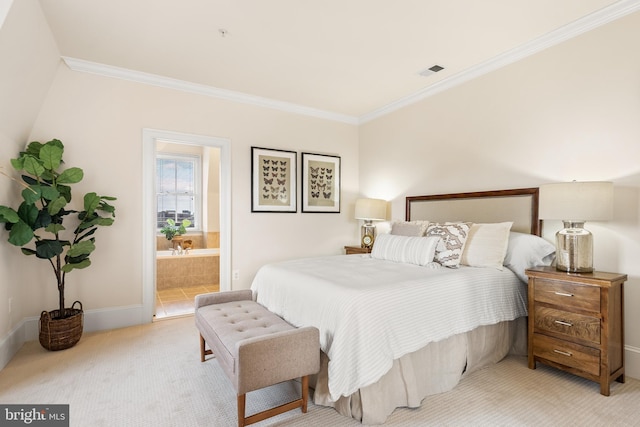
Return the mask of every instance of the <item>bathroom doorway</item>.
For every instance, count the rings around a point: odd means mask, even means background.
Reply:
[[[156,254],[156,319],[192,314],[194,310],[194,297],[199,294],[219,291],[219,238],[220,224],[219,220],[220,196],[220,149],[216,147],[177,143],[156,139],[156,194],[157,228],[160,232],[157,237]],[[185,231],[169,240],[162,232],[162,228],[169,226],[168,221],[183,226]]]
[[[193,299],[196,294],[230,289],[230,153],[230,140],[146,129],[143,132],[145,193],[144,216],[152,225],[145,224],[145,244],[143,268],[143,305],[151,320],[193,314]],[[184,219],[191,221],[179,247],[157,231],[171,218],[179,223]],[[191,185],[185,184],[185,180],[192,180]]]

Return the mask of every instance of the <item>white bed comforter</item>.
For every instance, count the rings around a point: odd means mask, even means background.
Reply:
[[[334,401],[376,381],[391,368],[393,361],[428,344],[477,327],[515,319],[527,315],[526,286],[506,267],[502,272],[496,269],[464,267],[457,269],[424,267],[374,259],[367,255],[341,255],[335,256],[301,259],[266,265],[257,272],[251,287],[258,302],[297,327],[314,326],[319,329],[321,348],[330,358],[328,371],[330,396]]]

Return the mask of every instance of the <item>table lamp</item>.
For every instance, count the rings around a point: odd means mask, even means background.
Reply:
[[[556,270],[577,273],[593,272],[593,236],[588,230],[584,229],[584,223],[588,220],[604,221],[609,220],[613,217],[613,183],[609,182],[574,182],[547,184],[540,186],[539,199],[539,218],[544,219],[562,220],[564,228],[556,233]]]
[[[387,201],[380,199],[371,199],[366,198],[362,199],[357,199],[355,207],[355,219],[362,219],[364,222],[361,228],[361,247],[371,248],[375,239],[375,227],[372,222],[373,221],[386,220]]]

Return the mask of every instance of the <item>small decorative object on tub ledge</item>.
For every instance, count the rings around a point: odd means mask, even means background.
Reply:
[[[31,142],[11,163],[14,169],[21,173],[21,181],[1,172],[24,187],[21,194],[23,200],[18,210],[0,204],[0,221],[8,231],[8,242],[21,248],[23,254],[46,260],[51,265],[57,283],[59,309],[41,313],[39,325],[39,339],[42,346],[48,350],[62,350],[74,346],[80,339],[83,329],[83,305],[77,300],[70,308],[65,306],[65,276],[75,269],[82,269],[91,265],[90,255],[95,249],[95,232],[99,226],[110,226],[114,220],[116,208],[108,203],[116,198],[91,192],[84,195],[84,205],[81,211],[70,208],[72,196],[72,185],[81,182],[84,176],[83,170],[75,166],[60,170],[65,164],[63,160],[64,147],[61,141],[54,139],[45,143]],[[71,224],[63,225],[66,219],[72,217]],[[26,246],[35,241],[34,247]]]

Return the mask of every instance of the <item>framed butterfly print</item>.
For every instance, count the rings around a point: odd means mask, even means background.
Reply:
[[[303,152],[301,156],[302,164],[302,212],[313,212],[336,213],[340,213],[340,157],[335,156],[307,153]]]
[[[251,212],[284,212],[293,213],[297,212],[297,153],[293,151],[279,150],[256,147],[251,147],[251,170],[252,175],[251,184],[252,189]]]

